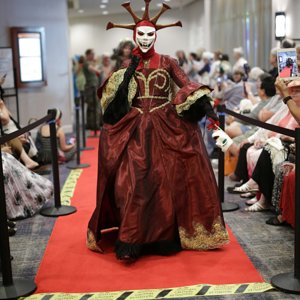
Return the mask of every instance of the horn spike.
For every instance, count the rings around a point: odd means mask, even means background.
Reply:
[[[163,3],[161,7],[161,9],[159,13],[154,17],[150,20],[153,24],[157,24],[156,23],[162,14],[169,9],[171,9],[171,7],[164,3]]]
[[[134,30],[135,26],[135,24],[123,24],[125,25],[119,24],[115,24],[111,22],[109,22],[106,27],[106,31],[107,30],[114,28],[120,28]]]
[[[158,31],[158,30],[166,28],[171,27],[177,26],[182,27],[182,23],[179,21],[178,22],[170,24],[162,25],[155,25],[156,30]]]
[[[145,4],[145,9],[142,19],[145,20],[149,21],[150,20],[149,13],[149,5],[151,1],[152,0],[144,0],[146,5]]]
[[[123,3],[122,6],[129,12],[133,19],[135,23],[135,24],[139,23],[142,19],[137,16],[133,11],[131,7],[130,2],[125,2],[127,3]]]

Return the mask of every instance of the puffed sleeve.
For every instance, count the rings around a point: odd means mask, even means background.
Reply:
[[[212,105],[213,101],[211,97],[210,98],[211,89],[207,86],[199,83],[191,82],[188,77],[179,66],[176,60],[169,58],[169,63],[170,73],[173,80],[179,88],[179,90],[176,94],[174,100],[173,98],[173,103],[179,116],[181,116],[187,120],[195,122],[200,120],[206,115],[210,115],[210,118],[213,113],[214,115]],[[217,119],[217,116],[212,117]]]

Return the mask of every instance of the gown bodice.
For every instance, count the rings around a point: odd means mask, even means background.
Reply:
[[[157,108],[165,105],[170,102],[171,90],[171,78],[169,73],[164,67],[159,69],[142,69],[135,72],[135,79],[137,83],[138,87],[138,91],[136,97],[133,101],[133,106],[141,109],[144,111],[150,111]]]

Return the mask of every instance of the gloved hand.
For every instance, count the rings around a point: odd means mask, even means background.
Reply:
[[[131,79],[134,74],[137,67],[139,63],[140,59],[139,57],[133,56],[131,62],[129,66],[125,71],[123,80],[119,87],[113,100],[109,105],[103,115],[103,119],[104,123],[107,123],[113,125],[115,124],[129,112],[130,108],[128,102],[128,87]]]
[[[220,123],[217,117],[217,119],[214,119],[210,117],[208,119],[210,123],[207,125],[207,129],[209,130],[213,130],[218,129],[219,125],[220,127]]]

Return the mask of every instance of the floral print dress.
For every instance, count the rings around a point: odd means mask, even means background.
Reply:
[[[53,196],[53,185],[51,181],[29,170],[11,155],[5,152],[2,152],[2,160],[3,168],[5,193],[7,214],[8,219],[20,219],[32,216],[41,209],[46,202]]]

